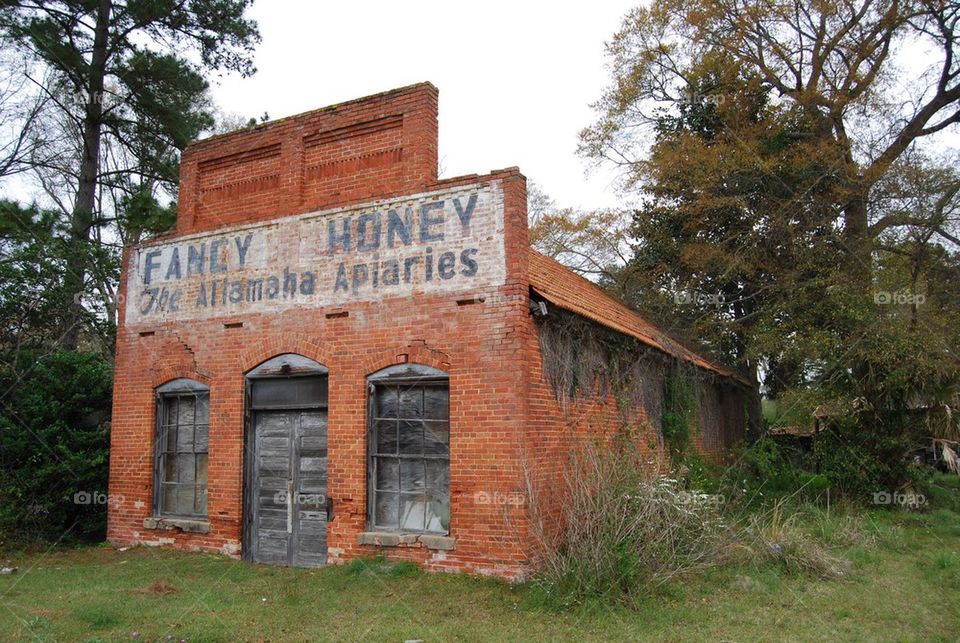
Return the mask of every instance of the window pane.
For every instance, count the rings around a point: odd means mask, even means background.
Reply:
[[[208,458],[206,454],[196,456],[196,483],[202,486],[205,491],[207,480]]]
[[[425,521],[425,530],[447,532],[449,529],[450,509],[449,504],[449,494],[441,494],[435,493],[431,495],[427,504],[427,513]]]
[[[209,426],[206,424],[198,424],[195,429],[194,436],[194,451],[198,453],[206,453],[208,450],[208,438]]]
[[[434,492],[441,492],[446,495],[449,495],[449,462],[441,460],[425,460],[425,486]]]
[[[421,494],[411,495],[403,494],[401,498],[400,528],[420,531],[424,529],[424,523],[427,501],[426,497]]]
[[[177,506],[173,513],[183,515],[190,515],[194,513],[195,487],[193,484],[177,484],[176,499]]]
[[[424,424],[424,453],[430,455],[449,455],[449,423],[444,421],[426,421]]]
[[[195,416],[197,424],[207,424],[209,421],[209,396],[206,394],[199,394],[196,398],[196,409]]]
[[[397,420],[376,420],[375,423],[376,436],[375,441],[375,453],[380,454],[395,455],[397,452]]]
[[[195,508],[193,513],[202,515],[207,513],[207,490],[205,485],[196,487],[196,497]]]
[[[163,484],[161,491],[161,513],[175,513],[176,501],[176,493],[177,491],[176,484]]]
[[[398,417],[398,404],[397,391],[395,387],[380,386],[376,387],[375,416],[382,418],[394,418]]]
[[[401,386],[399,397],[399,412],[401,418],[407,418],[418,419],[423,417],[423,391],[422,387]]]
[[[310,406],[322,404],[326,404],[328,396],[327,377],[316,377],[282,378],[255,380],[252,386],[252,402],[255,407],[260,408],[301,405]]]
[[[180,482],[193,484],[195,479],[195,456],[191,454],[181,454],[176,456],[171,456],[171,458],[176,457],[178,473],[178,481]]]
[[[177,430],[176,448],[178,452],[192,452],[194,449],[194,428],[192,424],[180,425]]]
[[[400,433],[399,440],[399,452],[402,454],[421,454],[423,446],[423,429],[421,421],[401,420],[399,424],[399,429]]]
[[[401,491],[419,491],[424,489],[424,466],[422,460],[409,460],[405,459],[400,461],[400,483]]]
[[[391,458],[376,458],[376,489],[388,491],[397,491],[399,488],[399,461]]]
[[[195,414],[195,405],[196,401],[193,396],[183,396],[178,398],[176,423],[181,426],[187,425],[192,426],[194,422]]]
[[[390,528],[396,528],[398,524],[398,497],[396,493],[388,492],[375,492],[376,498],[375,516],[374,517],[375,525]]]
[[[164,399],[164,410],[163,421],[166,426],[176,426],[178,418],[178,397],[169,397]]]
[[[162,458],[164,464],[163,469],[163,482],[177,482],[176,455],[163,455]]]
[[[164,429],[166,438],[164,447],[167,452],[176,452],[178,430],[175,424]]]
[[[442,387],[438,386],[425,387],[424,394],[424,417],[430,419],[449,420],[449,390],[446,386]]]

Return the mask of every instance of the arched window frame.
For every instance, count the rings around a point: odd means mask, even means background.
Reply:
[[[375,531],[392,531],[408,533],[448,534],[450,521],[450,448],[449,379],[448,373],[420,364],[399,364],[382,369],[368,377],[368,447],[367,451],[368,509],[368,528]],[[390,430],[395,430],[395,445],[391,438]],[[420,436],[410,432],[420,430]]]
[[[178,378],[155,388],[156,422],[155,433],[153,515],[159,517],[207,518],[207,471],[209,436],[209,387],[200,382],[187,378]],[[188,495],[193,498],[188,504]]]

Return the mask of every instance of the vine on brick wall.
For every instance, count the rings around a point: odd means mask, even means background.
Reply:
[[[567,413],[576,402],[604,400],[610,395],[615,398],[624,428],[640,409],[647,420],[657,431],[676,460],[689,456],[693,432],[704,427],[719,428],[722,422],[721,397],[715,389],[716,378],[699,369],[629,337],[566,311],[551,309],[550,314],[537,320],[544,373],[561,408]]]

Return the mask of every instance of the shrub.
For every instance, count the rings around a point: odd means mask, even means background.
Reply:
[[[631,602],[645,592],[673,578],[717,565],[724,559],[731,544],[731,530],[725,523],[715,496],[689,492],[675,479],[657,475],[643,462],[631,441],[624,439],[607,446],[590,443],[582,445],[572,456],[565,471],[561,509],[562,532],[550,536],[543,530],[534,529],[540,554],[538,582],[552,607],[562,607],[595,599],[607,602]],[[533,501],[534,524],[543,524],[542,508]]]
[[[75,493],[106,494],[108,474],[109,424],[112,366],[100,356],[92,353],[59,351],[40,356],[20,355],[19,362],[0,368],[0,390],[6,392],[0,413],[0,539],[25,542],[100,540],[104,536],[106,524],[106,505],[93,502],[85,504],[75,502]]]
[[[779,565],[789,573],[806,575],[816,578],[837,579],[849,576],[850,563],[832,554],[819,542],[810,536],[808,529],[802,522],[802,514],[793,509],[784,499],[780,499],[767,509],[750,515],[746,527],[743,531],[743,538],[750,561],[756,565]]]

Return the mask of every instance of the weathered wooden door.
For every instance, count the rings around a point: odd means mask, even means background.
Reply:
[[[327,556],[326,533],[328,520],[332,518],[332,505],[327,495],[327,374],[290,377],[266,377],[269,373],[262,367],[257,378],[251,380],[248,408],[246,492],[246,517],[244,535],[245,557],[254,562],[279,565],[313,567],[325,565]]]
[[[309,567],[320,566],[326,563],[327,487],[327,411],[276,410],[255,412],[254,421],[255,441],[253,491],[252,560],[262,563]]]

